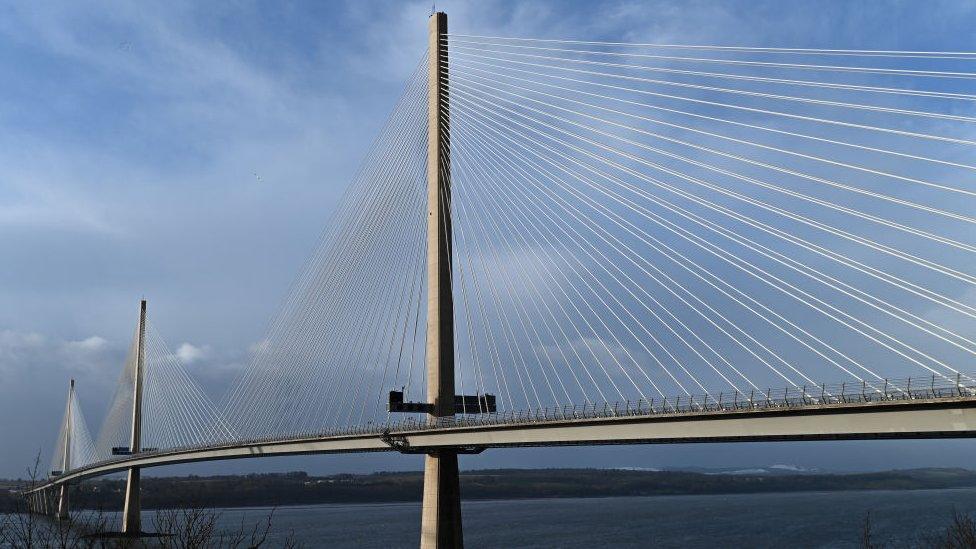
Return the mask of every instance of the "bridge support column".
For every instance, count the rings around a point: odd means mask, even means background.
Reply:
[[[146,311],[147,307],[146,301],[142,300],[140,304],[140,313],[138,331],[136,369],[134,379],[133,409],[130,450],[133,455],[141,450],[142,391],[145,356]],[[141,470],[137,467],[132,467],[128,472],[122,523],[122,533],[136,537],[141,534],[141,495],[140,491],[141,477]]]
[[[141,532],[141,495],[140,491],[141,477],[141,470],[135,467],[128,470],[122,524],[122,532],[129,535],[138,536]]]
[[[447,83],[448,74],[447,37],[447,15],[438,11],[430,16],[428,29],[429,47],[428,102],[428,154],[427,177],[428,188],[427,261],[428,286],[427,321],[427,397],[432,406],[432,419],[454,416],[454,318],[451,258],[452,239],[449,110]],[[458,455],[454,451],[441,450],[426,455],[422,511],[421,548],[459,548],[463,546],[461,523]]]
[[[421,548],[444,548],[463,547],[462,525],[461,518],[458,456],[456,452],[445,451],[426,456],[423,495],[421,541]]]
[[[73,419],[73,408],[75,384],[75,380],[71,378],[69,387],[64,446],[64,451],[62,459],[62,474],[67,473],[71,468],[71,454]],[[69,487],[67,483],[63,483],[60,487],[56,515],[59,520],[67,520],[69,517]]]
[[[56,517],[60,520],[66,520],[70,518],[69,493],[69,487],[67,483],[61,485],[59,492]]]

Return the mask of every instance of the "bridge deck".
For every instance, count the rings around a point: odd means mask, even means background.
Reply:
[[[339,434],[236,442],[203,448],[185,448],[142,453],[97,463],[68,472],[41,485],[36,490],[137,467],[151,467],[201,461],[292,455],[406,450],[419,452],[436,448],[469,448],[476,449],[524,446],[687,443],[751,441],[890,439],[903,438],[959,438],[976,437],[976,396],[936,392],[924,394],[928,398],[904,398],[876,400],[860,397],[854,402],[796,403],[770,401],[754,402],[748,407],[689,408],[670,412],[633,409],[595,408],[582,417],[559,417],[549,411],[531,415],[513,414],[487,418],[440,421],[436,424],[402,423],[389,429],[375,429]]]

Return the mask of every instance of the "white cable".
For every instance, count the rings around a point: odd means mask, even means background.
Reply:
[[[904,109],[795,96],[720,87],[657,79],[642,79],[644,82],[667,86],[753,97],[840,108],[897,114],[901,115],[964,122],[976,122],[976,118],[965,116]],[[592,66],[654,71],[652,67],[578,59],[569,59],[549,56],[462,47],[454,47],[454,52],[478,58],[498,59],[494,57],[471,53],[472,51],[492,53],[550,61],[560,61]],[[564,67],[548,66],[558,70],[572,70]],[[607,73],[603,76],[622,77],[621,75]],[[506,58],[505,62],[518,62]]]
[[[758,276],[752,273],[749,273],[759,280],[783,291],[792,297],[796,298],[836,321],[868,338],[911,361],[935,373],[939,373],[919,361],[891,347],[885,343],[829,313],[810,303],[770,283],[770,278],[782,283],[788,287],[812,299],[838,313],[864,326],[873,330],[880,335],[887,337],[893,341],[955,373],[957,372],[953,368],[922,352],[894,338],[889,335],[875,329],[869,325],[833,307],[788,283],[787,283],[765,271],[759,269],[745,261],[737,258],[747,265],[760,271],[764,276]],[[634,172],[616,163],[607,162],[608,164],[613,165],[619,169],[630,172],[635,175],[639,175]],[[546,149],[557,155],[560,153],[550,149]],[[721,256],[716,256],[726,260],[728,259]],[[877,374],[864,369],[876,376]],[[569,146],[564,141],[562,145]],[[670,249],[665,243],[664,246]],[[561,140],[553,139],[558,142]],[[744,269],[745,273],[749,271]],[[514,123],[521,125],[519,122]],[[735,263],[730,263],[737,266]]]
[[[872,56],[913,57],[919,57],[941,59],[948,58],[957,59],[976,58],[976,52],[877,50],[835,49],[801,48],[752,47],[742,46],[698,45],[688,45],[649,43],[640,43],[601,41],[590,41],[510,37],[475,35],[449,33],[448,39],[457,37],[501,40],[508,41],[521,41],[572,44],[597,45],[631,47],[710,50],[734,52],[796,54],[837,55]]]
[[[644,273],[743,349],[787,382],[796,386],[788,377],[712,319],[682,296],[675,292],[673,288],[679,288],[693,300],[780,362],[811,383],[816,384],[813,380],[805,377],[803,373],[726,317],[653,263],[648,261],[624,242],[594,222],[589,221],[583,213],[582,220],[598,232],[598,237]],[[560,182],[535,163],[505,145],[495,141],[495,145],[515,155],[541,173],[545,178],[560,186]],[[574,217],[581,214],[575,207],[564,205],[564,200],[556,195],[551,195],[564,210]],[[659,274],[667,282],[663,282],[648,270],[648,268]],[[621,227],[640,239],[640,236],[625,227]],[[643,266],[634,261],[635,257],[641,259]],[[497,134],[497,130],[484,126],[489,130]],[[651,244],[652,248],[667,256]],[[507,136],[501,136],[507,140]]]
[[[781,148],[668,122],[653,118],[608,108],[559,95],[551,94],[522,86],[503,82],[505,86],[571,103],[670,127],[785,154],[841,167],[921,185],[946,191],[959,193],[976,197],[976,192],[966,190],[857,165],[837,161],[826,158]],[[598,98],[637,106],[658,109],[656,106],[554,85],[506,75],[505,78],[522,81]],[[712,149],[653,133],[614,123],[619,126],[680,144],[740,159],[741,157],[718,152]],[[542,102],[503,90],[480,82],[484,77],[472,76],[478,78],[481,85],[511,95],[516,95],[535,102]],[[543,103],[562,110],[592,118],[594,117],[548,103]],[[471,70],[497,76],[482,69],[472,68]],[[877,149],[872,152],[877,152],[897,154],[890,151]],[[471,81],[461,76],[456,76],[454,80]],[[661,109],[687,115],[684,111],[674,111],[670,109]],[[730,121],[705,117],[711,120],[728,122]],[[964,165],[951,164],[956,167],[969,167]],[[930,159],[911,157],[918,160],[932,160]],[[751,126],[755,129],[766,129],[761,127]]]
[[[847,91],[861,91],[865,92],[953,100],[963,100],[967,101],[976,100],[976,95],[969,94],[871,86],[852,84],[778,78],[726,73],[686,70],[652,66],[622,64],[618,66],[669,74],[675,74],[734,80],[738,80],[831,89]],[[626,57],[642,57],[631,53],[609,52],[553,48],[544,48],[473,41],[462,41],[454,40],[452,44],[490,45],[511,48],[542,50],[591,55],[600,55]],[[508,53],[503,51],[478,49],[478,51],[493,51],[497,53]],[[568,61],[577,61],[572,58],[553,58]]]
[[[966,145],[976,145],[976,141],[954,138],[945,136],[913,132],[869,125],[815,117],[784,112],[693,98],[677,95],[641,90],[643,94],[738,110],[825,124],[928,140]],[[638,77],[563,67],[483,56],[460,52],[457,54],[477,59],[480,58],[540,68],[547,68],[602,77],[606,77],[645,82],[650,80]],[[546,77],[555,78],[558,76],[545,74]],[[497,68],[499,66],[488,64]]]
[[[556,282],[549,269],[546,267],[546,273],[553,282],[555,287],[559,289],[567,299],[566,300],[573,308],[577,312],[577,317],[582,318],[588,329],[601,344],[606,352],[614,361],[620,370],[641,394],[641,398],[646,398],[637,383],[632,379],[623,366],[603,340],[585,317],[576,306],[574,300],[566,294],[562,286]],[[664,394],[643,370],[627,349],[616,337],[599,315],[597,315],[590,305],[582,296],[572,283],[570,281],[570,286],[580,299],[580,302],[587,306],[604,328],[614,340],[617,345],[621,347],[637,368],[660,394],[663,398]],[[510,227],[514,227],[514,221],[506,215],[504,215],[504,220],[508,223]],[[522,240],[523,244],[523,249],[530,250],[534,248],[525,241],[523,236]],[[650,353],[652,357],[667,373],[667,370],[656,356]],[[671,376],[681,389],[687,393],[679,381]],[[585,338],[581,337],[581,341],[589,348]],[[539,274],[539,270],[533,264],[533,271]],[[516,230],[512,229],[512,234],[518,236],[519,234]],[[552,292],[552,289],[547,287],[551,295],[555,297]],[[490,180],[486,177],[482,180],[486,183]],[[556,299],[557,304],[559,304],[562,309],[560,300]],[[569,315],[563,310],[564,313],[569,319]],[[578,274],[575,270],[574,268],[574,274]],[[494,226],[497,231],[497,225]],[[572,322],[572,318],[570,318],[571,324]],[[605,302],[602,303],[606,306]]]
[[[941,274],[976,285],[976,276],[960,271],[897,249],[848,232],[768,204],[741,194],[696,180],[689,179],[712,190],[748,203],[807,225],[841,237],[904,260],[930,269]],[[510,111],[514,114],[533,120],[537,123],[598,148],[617,154],[635,162],[659,169],[662,167],[644,159],[565,130],[542,122],[523,114]],[[456,90],[462,93],[467,93],[462,90]]]
[[[680,367],[706,394],[707,390],[694,375],[689,372],[677,357],[646,328],[633,314],[628,311],[624,305],[579,259],[576,259],[580,266],[591,278],[600,287],[629,315],[634,322],[641,326],[646,334]],[[579,271],[560,253],[556,247],[559,240],[546,228],[547,223],[541,220],[530,210],[521,206],[518,201],[514,201],[506,198],[509,208],[518,209],[521,213],[530,215],[536,221],[528,220],[536,228],[542,228],[549,232],[549,236],[544,236],[547,245],[553,248],[566,265],[582,280],[583,278]],[[679,387],[686,395],[691,395],[682,385],[635,333],[603,299],[594,290],[594,294],[610,312],[614,317],[642,347],[661,367],[665,372]],[[735,384],[721,373],[693,348],[692,348],[714,371],[735,389]],[[509,183],[514,183],[510,174],[507,174],[502,178]],[[549,225],[556,226],[556,221],[547,215]],[[590,259],[594,259],[591,253],[585,250]],[[637,298],[629,289],[624,286],[625,290],[631,293],[633,297]],[[619,283],[619,280],[608,271],[607,272]],[[603,266],[599,261],[594,261],[595,264]],[[626,349],[618,340],[617,344]],[[570,250],[563,244],[562,246],[569,252]],[[610,334],[614,333],[605,326]],[[573,239],[574,243],[578,243],[578,240]],[[686,345],[688,342],[681,338]],[[564,230],[564,235],[569,236]],[[572,253],[570,257],[575,257]],[[663,392],[660,396],[664,397]],[[518,219],[517,215],[514,219]],[[598,314],[596,318],[600,318]],[[524,194],[523,197],[527,198]],[[589,288],[593,291],[592,287]]]
[[[976,73],[956,71],[943,71],[900,69],[893,69],[878,67],[866,67],[835,65],[822,65],[772,62],[726,59],[652,55],[646,54],[634,54],[632,55],[673,61],[724,64],[742,66],[770,67],[831,72],[845,72],[865,74],[876,74],[896,76],[905,76],[956,79],[971,79],[976,78]]]
[[[720,282],[745,298],[763,307],[764,310],[773,314],[778,318],[785,321],[795,328],[805,332],[805,331],[776,313],[767,307],[763,306],[747,295],[743,293],[723,280],[710,272],[709,270],[702,267],[681,254],[675,251],[668,245],[658,240],[658,239],[635,227],[635,229],[644,236],[640,236],[635,233],[634,234],[640,238],[660,252],[665,254],[668,257],[674,260],[672,256],[664,252],[645,239],[651,239],[649,240],[655,242],[662,248],[668,250],[672,253],[681,258],[687,263],[692,265],[713,277],[715,277]],[[703,278],[701,279],[721,292],[731,298],[744,307],[753,312],[763,319],[779,329],[788,335],[795,338],[796,336],[785,330],[777,324],[768,319],[766,316],[753,309],[738,299],[728,294]],[[522,137],[542,147],[546,152],[563,158],[573,163],[579,164],[580,166],[588,169],[599,175],[603,175],[602,173],[595,170],[561,154],[547,146],[541,144],[525,135],[520,132],[514,132]],[[631,223],[611,212],[608,214],[615,218],[619,218],[619,220],[627,225],[633,225]],[[501,115],[493,111],[492,115],[499,116],[517,125],[521,125],[521,124]],[[835,362],[831,361],[833,363],[850,375],[857,377],[850,371]],[[874,376],[880,378],[880,376],[863,367],[864,366],[855,362],[859,367],[870,373]],[[605,208],[597,204],[596,207],[602,211]],[[688,271],[700,278],[700,276],[692,270]],[[607,195],[617,201],[621,200],[611,195]],[[800,343],[806,345],[802,340],[798,339],[796,340]],[[552,162],[544,157],[539,157],[549,162]],[[839,354],[839,352],[828,346],[830,348]],[[825,359],[830,360],[829,357],[824,356]],[[798,371],[794,369],[798,374],[803,375]],[[811,347],[810,348],[816,352],[820,353]],[[634,212],[640,213],[639,209]],[[812,382],[808,377],[806,379]],[[581,199],[586,200],[585,198],[581,197]],[[584,179],[580,181],[586,182]],[[826,344],[821,341],[821,343]]]
[[[483,69],[468,67],[468,69],[486,73],[496,78],[501,76],[506,79],[515,80],[574,93],[660,111],[767,132],[866,151],[875,153],[928,162],[976,171],[976,165],[965,164],[885,149],[834,139],[827,138],[732,120],[653,104],[637,102],[616,97],[603,95],[525,78],[493,72]],[[510,71],[538,76],[563,81],[640,94],[657,96],[662,95],[644,90],[548,74],[468,60],[467,63],[496,68],[503,68]],[[689,126],[674,125],[674,127],[691,131],[697,131]],[[714,137],[729,138],[716,133]],[[956,190],[948,186],[945,190]],[[460,68],[466,68],[463,61]],[[669,124],[663,121],[657,122],[663,124]],[[454,66],[459,68],[456,60]]]

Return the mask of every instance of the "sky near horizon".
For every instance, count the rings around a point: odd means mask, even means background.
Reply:
[[[309,254],[374,135],[380,129],[424,49],[430,2],[110,2],[40,2],[9,2],[0,7],[0,281],[0,477],[20,477],[38,451],[46,455],[53,444],[69,377],[77,378],[80,399],[92,431],[101,423],[135,323],[139,298],[148,298],[154,323],[196,379],[215,397],[246,361]],[[689,44],[889,50],[975,51],[976,2],[700,1],[437,2],[454,31],[481,35]],[[463,459],[463,467],[603,466],[607,467],[756,466],[783,463],[839,470],[923,466],[970,466],[976,443],[968,441],[914,441],[496,450]],[[169,472],[256,471],[302,469],[315,473],[420,468],[419,458],[392,454],[279,459],[177,467]]]

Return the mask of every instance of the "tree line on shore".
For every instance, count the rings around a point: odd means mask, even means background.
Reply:
[[[465,499],[500,499],[605,497],[817,491],[932,489],[976,486],[976,472],[960,469],[925,469],[849,474],[713,474],[697,472],[588,469],[500,469],[462,472],[461,482]],[[142,486],[143,506],[148,509],[180,508],[189,505],[203,507],[226,507],[420,501],[422,489],[422,472],[385,472],[359,475],[349,474],[313,476],[300,472],[277,474],[259,474],[232,476],[145,477]],[[125,488],[123,479],[94,479],[73,487],[72,503],[75,508],[100,509],[121,509]],[[17,495],[8,490],[0,496],[0,510],[11,510]]]

